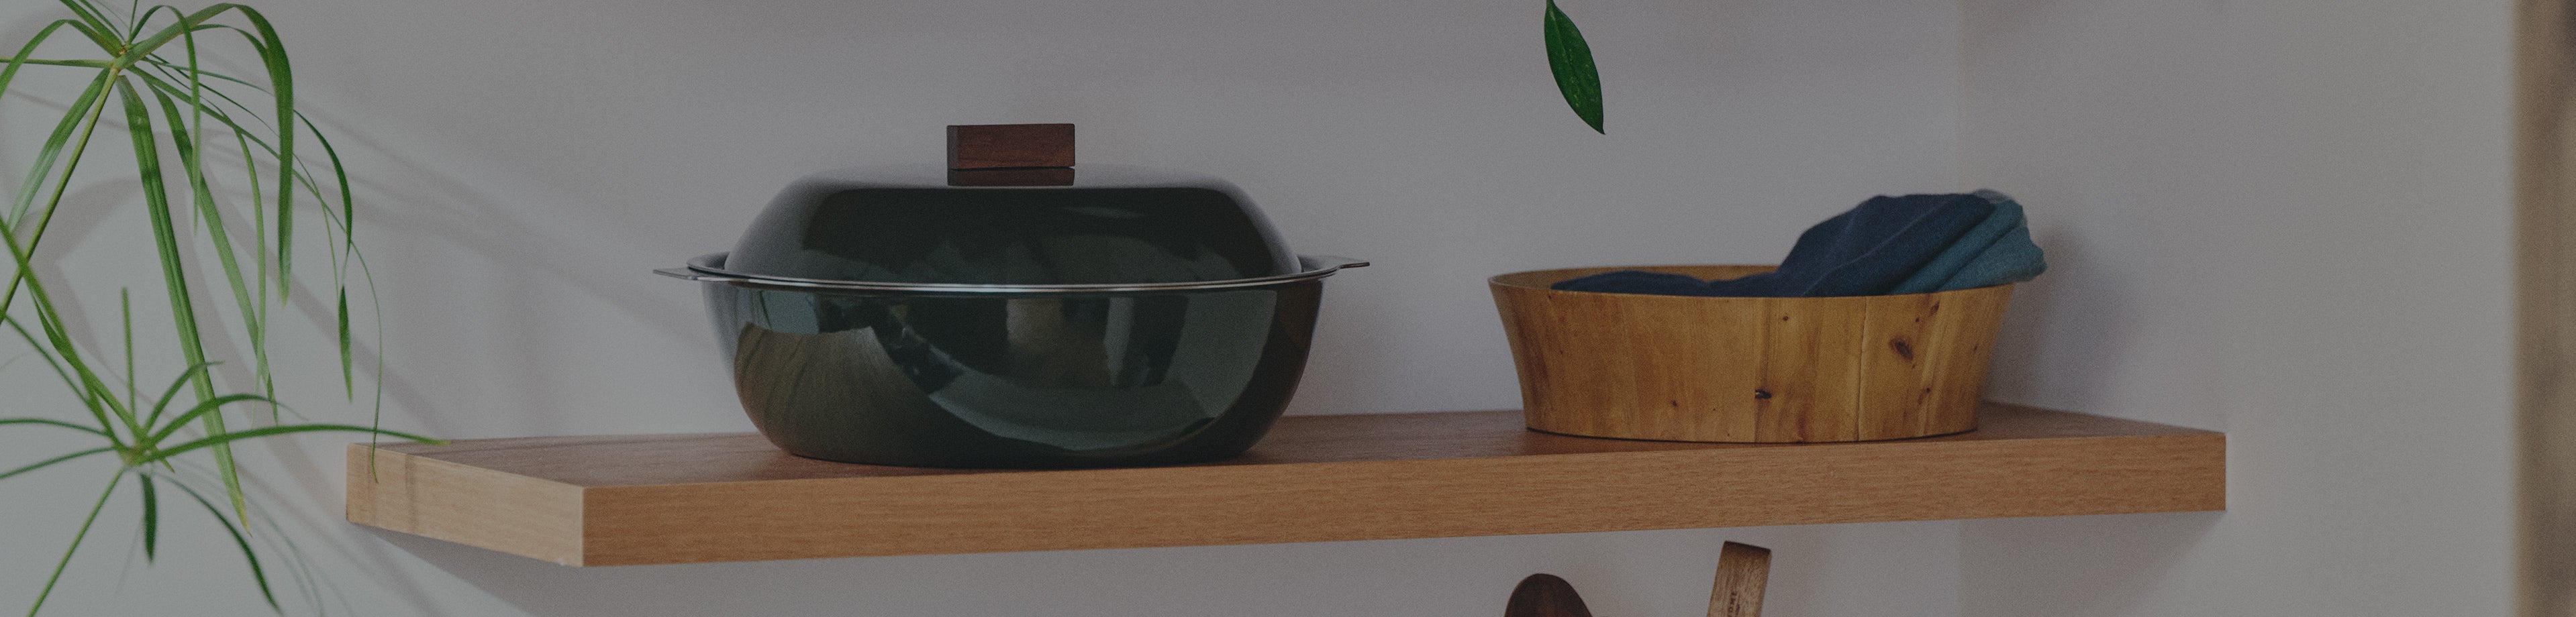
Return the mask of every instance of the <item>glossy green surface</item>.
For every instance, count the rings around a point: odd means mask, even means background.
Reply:
[[[1120,284],[1218,281],[1296,273],[1299,264],[1258,209],[1235,186],[1210,176],[1138,167],[1095,165],[1075,169],[1071,185],[1034,187],[951,187],[945,170],[925,166],[848,169],[811,175],[782,190],[748,228],[731,254],[729,270],[756,276],[866,282],[984,284]]]
[[[706,295],[744,407],[764,435],[790,453],[827,460],[909,466],[1027,468],[1165,464],[1226,458],[1251,447],[1284,409],[1304,367],[1321,281],[1308,279],[1268,287],[1153,294],[946,295],[837,293],[706,282]]]

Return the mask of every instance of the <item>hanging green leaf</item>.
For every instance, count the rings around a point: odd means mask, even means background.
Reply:
[[[1589,47],[1578,28],[1553,0],[1547,0],[1544,25],[1546,49],[1551,69],[1560,90],[1568,105],[1583,121],[1597,132],[1606,133],[1603,129],[1603,102],[1600,78]]]
[[[158,501],[152,474],[138,474],[142,499],[142,529],[143,547],[147,562],[155,561],[158,532]]]
[[[206,497],[185,484],[174,482],[173,485],[179,487],[204,508],[212,518],[220,524],[234,541],[246,561],[248,570],[262,597],[274,612],[283,615],[284,611],[276,598],[255,550],[250,545],[242,526],[237,526],[225,516],[225,512]]]

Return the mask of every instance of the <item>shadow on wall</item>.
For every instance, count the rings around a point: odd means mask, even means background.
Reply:
[[[397,552],[407,553],[528,614],[555,617],[624,617],[634,615],[762,615],[784,617],[868,615],[1047,615],[1058,617],[1458,614],[1496,614],[1522,570],[1517,562],[1545,558],[1562,563],[1585,563],[1600,549],[1554,538],[1514,542],[1494,539],[1372,542],[885,557],[786,561],[574,568],[391,532],[369,530]]]
[[[702,322],[638,308],[680,303],[695,305],[696,292],[679,293],[649,273],[650,267],[663,267],[663,262],[620,261],[619,254],[635,251],[614,234],[593,234],[545,232],[560,227],[522,214],[530,209],[505,207],[500,199],[471,182],[370,140],[362,131],[342,131],[342,141],[363,144],[392,169],[370,171],[372,176],[400,176],[415,189],[434,192],[439,198],[428,204],[410,203],[397,206],[370,204],[364,195],[404,195],[405,190],[352,176],[361,193],[360,231],[416,235],[445,241],[454,248],[489,259],[544,285],[548,296],[578,295],[599,299],[597,306],[625,312],[632,320],[652,324],[663,336],[697,339],[705,337]],[[596,263],[623,276],[603,279],[579,266]],[[528,315],[523,309],[509,314]]]
[[[2211,538],[2224,512],[2191,512],[2106,516],[2077,516],[1964,522],[1961,534],[1961,615],[2047,615],[2055,617],[2084,617],[2133,615],[2179,571],[2183,556]]]
[[[2220,389],[2209,385],[2227,383],[2212,347],[2224,297],[2209,273],[2178,269],[2159,259],[2147,262],[2105,252],[2131,251],[2112,239],[2035,219],[2034,238],[2046,252],[2050,271],[2016,289],[1997,341],[1986,392],[1987,399],[2215,430],[2227,425]]]
[[[1779,551],[1769,596],[1779,615],[1882,614],[1949,616],[1947,597],[1956,583],[1953,554],[1938,548],[1955,542],[1955,522],[1913,522],[1314,543],[575,568],[381,530],[366,530],[384,554],[408,554],[521,611],[553,617],[624,617],[630,615],[1046,615],[1054,617],[1337,615],[1498,615],[1516,582],[1534,572],[1557,573],[1581,588],[1587,602],[1602,615],[1694,615],[1704,611],[1722,541],[1754,542]],[[407,595],[425,614],[439,611],[425,596]],[[1904,547],[1908,556],[1890,558],[1890,547]]]
[[[2083,397],[2105,383],[2115,367],[2099,356],[2117,348],[2111,345],[2053,346],[2044,344],[2047,339],[2073,335],[2067,330],[2087,324],[2117,324],[2125,321],[2129,299],[2122,290],[2088,278],[2087,252],[2072,234],[2053,234],[2038,239],[2050,269],[2038,278],[2018,285],[2006,312],[2005,321],[1998,333],[1988,379],[1986,398],[2048,407],[2090,411]],[[2094,357],[2048,357],[2050,350],[2084,349]]]
[[[438,436],[474,435],[476,409],[455,409],[455,398],[438,396],[440,385],[405,376],[404,369],[443,364],[476,365],[499,382],[478,386],[514,395],[513,404],[528,409],[546,409],[589,403],[582,393],[565,391],[561,351],[538,344],[493,348],[423,333],[497,331],[514,340],[540,342],[578,334],[589,323],[632,323],[646,326],[587,353],[610,358],[634,352],[630,346],[670,340],[707,343],[707,326],[696,308],[699,290],[650,275],[648,266],[665,265],[646,256],[672,252],[616,229],[581,227],[583,218],[614,207],[610,204],[563,204],[542,208],[514,206],[503,191],[480,185],[364,131],[350,129],[326,112],[313,112],[345,155],[363,154],[364,173],[352,173],[361,245],[370,254],[381,290],[388,339],[409,347],[390,351],[405,362],[383,374],[387,410],[401,410],[404,424]],[[519,433],[555,434],[598,431],[560,414],[519,416]],[[360,331],[357,351],[364,371],[376,360],[370,333]],[[316,319],[328,319],[328,306],[299,307]],[[352,287],[353,306],[363,301],[364,289]],[[453,375],[433,369],[431,381]],[[659,377],[638,377],[634,383],[655,383]],[[307,294],[302,299],[319,303],[322,296]]]

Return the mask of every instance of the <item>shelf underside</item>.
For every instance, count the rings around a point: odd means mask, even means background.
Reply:
[[[1517,411],[1286,417],[1251,453],[1228,461],[1178,467],[1035,471],[952,470],[842,464],[793,457],[750,433],[497,439],[383,446],[371,470],[363,443],[349,447],[349,521],[570,565],[625,565],[892,555],[1302,542],[1771,525],[2216,510],[2224,508],[2224,434],[2155,424],[1989,403],[1972,433],[1902,441],[1784,445],[1673,443],[1582,438],[1526,431]]]

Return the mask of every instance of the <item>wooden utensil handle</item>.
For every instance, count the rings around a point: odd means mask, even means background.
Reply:
[[[1722,545],[1707,617],[1759,617],[1771,558],[1769,549],[1729,541]]]

